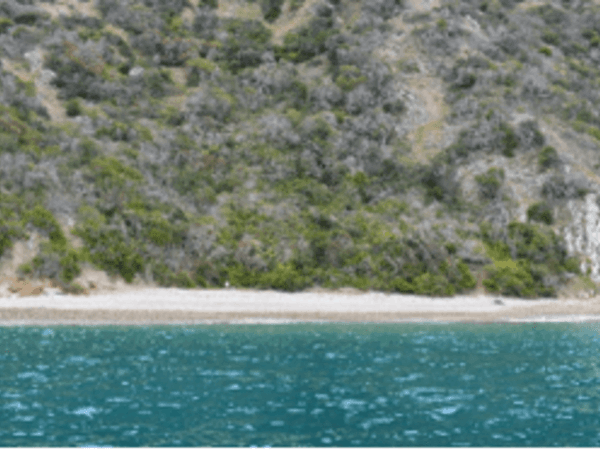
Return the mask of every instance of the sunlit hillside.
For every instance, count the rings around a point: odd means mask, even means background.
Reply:
[[[184,287],[248,287],[294,291],[315,287],[346,287],[438,296],[484,291],[524,297],[590,294],[600,280],[600,5],[595,1],[401,0],[88,0],[0,0],[0,276],[52,282],[69,292],[83,292],[103,281]]]

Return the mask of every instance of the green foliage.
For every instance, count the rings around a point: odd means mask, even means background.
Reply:
[[[527,215],[528,221],[532,221],[544,223],[550,226],[554,221],[551,207],[543,202],[539,202],[530,206],[527,210]]]
[[[7,30],[15,23],[10,19],[5,17],[1,17],[3,18],[0,18],[0,34],[7,32]]]
[[[295,11],[299,9],[300,9],[305,2],[305,0],[290,0],[290,11]]]
[[[205,58],[197,57],[198,58],[193,58],[186,61],[186,66],[192,68],[208,73],[212,73],[216,70],[217,66],[214,62]]]
[[[397,65],[399,69],[400,70],[405,73],[420,73],[420,70],[418,65],[416,61],[412,60],[408,60],[402,59],[398,61]]]
[[[79,255],[77,251],[73,249],[69,249],[64,256],[60,259],[60,264],[62,269],[61,278],[65,282],[69,283],[81,273],[81,270],[79,264],[80,259]]]
[[[67,116],[72,117],[78,116],[82,114],[82,108],[80,103],[78,99],[74,98],[73,98],[66,102],[66,112]]]
[[[336,85],[341,89],[347,92],[353,90],[357,86],[367,81],[367,77],[361,74],[360,70],[358,67],[350,65],[340,66],[340,71],[335,81]]]
[[[459,282],[459,286],[461,290],[469,290],[475,288],[477,283],[468,266],[468,265],[463,262],[458,262],[457,267],[460,273],[461,277]]]
[[[332,28],[333,24],[332,18],[315,17],[307,26],[302,27],[296,31],[287,33],[284,37],[284,45],[281,47],[275,47],[275,53],[277,58],[284,58],[297,63],[303,62],[313,58],[313,57],[326,51],[325,43],[328,38],[339,31]]]
[[[587,126],[586,132],[590,135],[594,137],[595,139],[600,140],[600,128],[592,126],[588,127]]]
[[[218,7],[218,0],[199,0],[198,5],[201,8],[205,6],[210,8],[213,9],[217,9]]]
[[[110,127],[101,127],[96,130],[95,137],[98,138],[102,138],[104,135],[115,141],[124,141],[128,139],[128,134],[129,126],[124,123],[114,121]]]
[[[90,258],[92,262],[111,274],[119,274],[128,282],[132,281],[136,273],[141,272],[144,267],[144,260],[140,253],[144,248],[142,244],[134,239],[129,239],[118,230],[92,223],[88,215],[87,220],[75,228],[72,233],[82,238],[86,244],[89,252]]]
[[[96,181],[99,185],[105,188],[117,187],[121,188],[131,184],[140,183],[144,178],[139,171],[126,165],[114,157],[99,157],[93,159],[90,165]]]
[[[143,232],[146,238],[155,245],[162,246],[166,246],[183,243],[184,237],[184,229],[180,226],[175,225],[166,219],[156,210],[151,213],[140,217],[143,224]]]
[[[154,279],[160,286],[167,287],[192,288],[197,287],[198,284],[194,281],[188,272],[182,271],[175,273],[171,270],[163,263],[157,263],[152,269],[152,274]]]
[[[510,125],[506,123],[501,123],[499,127],[500,131],[504,133],[503,134],[500,140],[501,150],[503,155],[507,157],[514,157],[514,150],[518,147],[519,143],[518,137]]]
[[[539,54],[540,53],[550,57],[553,53],[552,54],[552,49],[548,47],[545,46],[538,49]]]
[[[262,9],[264,19],[271,24],[273,22],[280,16],[282,7],[284,0],[260,0],[261,6],[261,11]]]
[[[556,165],[559,161],[558,154],[555,148],[551,146],[545,146],[540,152],[538,156],[538,164],[541,170],[545,170]]]
[[[549,28],[545,28],[542,33],[542,40],[546,43],[554,46],[558,46],[561,40],[560,35],[551,29]]]
[[[440,18],[436,23],[437,27],[441,30],[446,30],[448,25],[446,20],[444,18]]]
[[[33,271],[33,267],[31,263],[26,263],[19,265],[19,266],[17,270],[20,275],[25,276],[31,275]]]
[[[490,168],[485,174],[479,175],[475,177],[476,182],[480,185],[480,194],[483,198],[487,200],[491,199],[496,198],[501,186],[504,179],[504,173],[503,169],[494,168]]]
[[[25,236],[22,226],[16,222],[5,221],[3,215],[0,215],[0,257],[3,255],[5,250],[12,248],[13,239],[17,238],[21,238]],[[4,214],[3,212],[0,208],[0,213]],[[1,193],[0,195],[0,200],[2,200]]]
[[[495,80],[497,84],[506,86],[507,87],[511,88],[517,85],[517,78],[515,75],[511,74],[507,74],[505,75],[497,75]]]
[[[30,223],[35,227],[39,229],[47,232],[50,240],[50,242],[55,249],[65,249],[67,245],[67,241],[58,222],[52,213],[43,207],[39,205],[24,214],[23,224]]]
[[[488,277],[483,280],[483,284],[489,291],[502,294],[502,295],[520,297],[533,298],[541,294],[547,294],[545,296],[551,296],[552,292],[545,289],[541,293],[537,288],[536,284],[533,278],[527,261],[523,260],[519,260],[516,262],[511,261],[504,264],[498,264],[494,266],[487,266],[484,268],[488,273]]]

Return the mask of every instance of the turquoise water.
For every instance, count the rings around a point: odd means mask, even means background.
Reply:
[[[519,446],[600,446],[600,329],[594,324],[527,324],[505,325],[428,324],[360,325],[301,324],[289,325],[118,327],[0,327],[0,445],[5,446]]]

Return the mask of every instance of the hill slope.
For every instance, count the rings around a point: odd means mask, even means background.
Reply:
[[[445,295],[477,289],[523,297],[554,296],[567,287],[593,289],[600,278],[599,235],[600,101],[600,7],[593,1],[518,2],[511,0],[402,1],[398,0],[203,0],[199,2],[146,0],[48,1],[0,0],[0,253],[3,275],[52,280],[67,290],[79,291],[93,269],[125,280],[187,287],[224,285],[299,290],[315,285]]]

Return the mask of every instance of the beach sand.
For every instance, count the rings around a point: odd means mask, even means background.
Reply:
[[[87,324],[182,324],[205,323],[280,323],[333,321],[338,322],[475,322],[494,323],[559,321],[564,322],[600,322],[600,298],[580,299],[550,299],[530,300],[483,295],[442,298],[360,291],[348,289],[334,291],[317,289],[302,293],[232,289],[192,289],[132,287],[124,290],[114,291],[99,290],[88,295],[63,295],[56,289],[46,289],[41,295],[31,296],[8,295],[0,298],[0,325]]]

